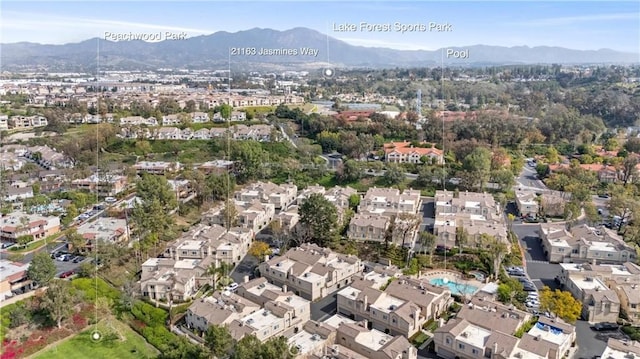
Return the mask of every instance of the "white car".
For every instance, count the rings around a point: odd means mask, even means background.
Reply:
[[[105,198],[105,201],[108,203],[113,203],[117,202],[117,199],[113,197],[109,197]]]
[[[232,292],[236,290],[239,286],[237,283],[232,283],[225,288],[228,291]]]
[[[528,301],[524,304],[529,308],[539,308],[540,303],[537,301]]]

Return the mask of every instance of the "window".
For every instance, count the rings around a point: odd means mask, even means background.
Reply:
[[[460,342],[458,346],[459,348],[459,349],[463,350],[465,349],[465,345],[461,343]]]
[[[445,339],[446,344],[451,344],[451,339],[450,338],[446,338],[446,341]]]
[[[478,353],[477,349],[472,349],[472,353],[473,355],[477,355]]]

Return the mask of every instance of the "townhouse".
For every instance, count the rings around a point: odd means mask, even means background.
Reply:
[[[3,200],[8,203],[13,203],[25,200],[26,199],[34,197],[33,188],[30,186],[16,187],[18,186],[9,186],[5,191]]]
[[[348,317],[356,321],[367,320],[370,329],[374,328],[387,334],[400,335],[408,338],[419,332],[423,324],[444,312],[452,300],[450,291],[421,281],[403,277],[398,280],[390,282],[384,291],[376,288],[377,284],[373,281],[364,279],[357,279],[348,287],[338,292],[337,303],[338,314]]]
[[[210,117],[208,113],[204,112],[193,112],[189,114],[192,123],[206,123],[210,121]]]
[[[142,264],[141,274],[141,278],[139,282],[141,295],[150,299],[165,302],[183,302],[194,298],[200,286],[198,279],[204,275],[208,266],[206,260],[194,259],[185,259],[177,260],[170,258],[150,258]]]
[[[224,160],[215,160],[209,161],[198,165],[197,169],[207,174],[214,173],[218,174],[229,173],[233,171],[235,163],[234,161]]]
[[[531,217],[535,218],[538,217],[539,209],[539,199],[535,192],[518,190],[516,193],[516,203],[518,210],[519,214],[524,217]]]
[[[267,142],[272,140],[272,135],[274,128],[270,125],[255,125],[251,126],[241,125],[234,125],[231,129],[232,134],[234,139],[241,140],[253,140],[261,142]]]
[[[284,210],[296,201],[297,193],[297,186],[292,184],[285,184],[279,185],[269,182],[257,182],[247,186],[234,194],[235,200],[243,202],[252,202],[256,200],[266,204],[273,204],[276,210]]]
[[[297,352],[296,358],[303,359],[320,358],[324,358],[322,355],[327,352],[327,346],[331,343],[335,342],[336,332],[336,328],[329,325],[324,322],[318,322],[310,320],[303,327],[299,332],[288,338],[287,344],[292,348],[295,348]]]
[[[427,158],[429,162],[427,163],[439,164],[443,164],[444,160],[443,151],[432,145],[428,147],[416,147],[410,142],[404,141],[406,142],[393,142],[384,144],[385,158],[385,162],[400,163],[404,163],[421,164],[423,158]],[[421,146],[427,146],[428,144],[422,142]]]
[[[619,264],[605,264],[585,263],[579,264],[561,263],[561,271],[558,278],[561,284],[571,292],[574,297],[583,300],[583,313],[585,318],[591,318],[590,322],[615,322],[617,317],[613,318],[616,312],[633,323],[640,323],[640,289],[638,288],[640,271],[640,266],[630,262]]]
[[[439,357],[448,359],[478,357],[497,358],[548,358],[559,359],[567,356],[576,338],[575,328],[557,319],[540,317],[530,330],[519,338],[514,335],[516,331],[524,326],[532,318],[529,313],[507,306],[484,297],[474,297],[469,304],[463,306],[457,316],[446,323],[442,323],[434,333],[435,351]]]
[[[84,247],[79,250],[84,252],[91,252],[92,248],[98,243],[105,243],[120,244],[129,240],[129,228],[126,220],[107,217],[100,217],[92,222],[86,222],[76,228],[77,233],[83,237],[86,242]]]
[[[145,118],[141,116],[130,116],[126,117],[119,118],[120,125],[125,126],[158,126],[158,120],[154,117]]]
[[[218,225],[212,225],[210,226],[201,224],[194,227],[190,230],[182,235],[176,240],[169,244],[165,252],[165,256],[176,260],[189,259],[194,259],[203,260],[208,258],[212,265],[219,267],[221,263],[227,263],[235,266],[246,254],[253,240],[254,232],[249,229],[236,227],[230,228],[229,231]]]
[[[9,120],[8,115],[0,115],[0,131],[5,131],[9,129]]]
[[[636,341],[625,340],[621,340],[613,338],[608,338],[607,345],[599,357],[607,359],[634,359],[640,357],[640,342]]]
[[[73,180],[71,184],[72,189],[86,191],[96,193],[101,197],[114,196],[122,192],[127,188],[128,182],[127,178],[124,176],[105,173],[100,173],[96,174],[93,174],[86,178]]]
[[[227,326],[233,321],[244,317],[256,312],[261,309],[261,306],[234,293],[226,291],[215,291],[212,295],[198,299],[187,309],[185,316],[186,325],[189,329],[194,330],[202,334],[211,326],[215,325],[222,326]]]
[[[437,246],[441,248],[451,248],[456,246],[456,228],[462,228],[468,235],[467,242],[462,245],[477,248],[482,246],[481,235],[486,234],[506,243],[509,243],[506,226],[501,208],[495,201],[492,195],[487,193],[463,192],[452,192],[446,191],[436,191],[435,198],[435,212],[434,233],[437,238]]]
[[[347,233],[347,236],[351,239],[359,241],[372,242],[376,242],[381,243],[386,241],[390,236],[391,221],[389,217],[376,215],[371,215],[358,213],[353,216],[350,222]]]
[[[176,173],[182,170],[182,166],[180,162],[171,162],[159,161],[155,162],[147,161],[140,161],[133,165],[133,167],[136,171],[137,174],[147,173],[157,175],[164,175],[170,173]]]
[[[261,275],[271,283],[280,286],[286,286],[295,293],[306,299],[313,301],[323,298],[341,288],[345,287],[351,282],[354,275],[362,272],[363,265],[360,259],[354,256],[336,253],[327,248],[323,248],[313,244],[306,243],[298,247],[292,248],[282,255],[274,257],[260,264],[259,268]]]
[[[8,125],[9,129],[27,129],[39,127],[44,127],[48,125],[48,120],[44,116],[38,115],[32,116],[11,116],[8,120]]]
[[[358,213],[369,214],[376,215],[374,214],[389,216],[398,215],[402,213],[411,214],[416,214],[422,206],[421,192],[417,190],[407,189],[402,192],[398,189],[392,188],[381,188],[373,187],[368,190],[358,206]]]
[[[26,236],[33,240],[42,239],[60,232],[60,218],[57,216],[43,216],[36,214],[32,214],[16,211],[0,217],[0,239],[4,241],[15,242],[21,237]]]
[[[250,287],[248,291],[260,292],[266,298],[261,300],[262,309],[231,322],[228,326],[230,332],[234,339],[239,340],[247,335],[254,335],[261,341],[265,341],[273,337],[283,336],[289,337],[301,331],[306,323],[310,320],[310,311],[311,313],[310,301],[302,298],[289,291],[284,287],[280,290],[271,290],[260,286],[265,284],[259,284],[255,286],[256,283],[249,282],[244,284]]]
[[[54,170],[58,168],[73,168],[73,164],[68,157],[52,148],[45,146],[33,146],[24,148],[23,156],[35,162],[35,163],[48,170]]]
[[[355,352],[358,356],[347,356],[351,358],[386,359],[417,359],[417,348],[410,343],[406,337],[402,336],[393,336],[374,329],[368,329],[366,323],[342,323],[337,329],[335,340],[335,344],[328,353],[336,352],[337,355],[348,355],[350,351]]]
[[[584,224],[572,227],[571,230],[567,230],[564,224],[544,223],[539,223],[539,234],[544,252],[549,261],[553,263],[574,262],[590,262],[595,260],[601,263],[623,263],[629,261],[635,261],[636,257],[636,253],[635,249],[626,244],[622,238],[615,232],[606,228],[597,228],[590,227]]]

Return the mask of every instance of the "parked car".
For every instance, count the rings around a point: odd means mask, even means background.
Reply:
[[[540,303],[535,301],[529,301],[524,304],[529,308],[539,308]]]
[[[117,202],[117,199],[113,197],[106,197],[105,200],[107,203],[113,203]]]
[[[237,283],[232,283],[226,287],[225,290],[232,292],[236,290],[239,286]]]
[[[73,263],[78,263],[82,262],[85,258],[81,256],[78,256],[73,259]]]
[[[591,328],[596,331],[611,331],[619,329],[619,325],[615,323],[603,322],[602,323],[598,323],[592,326]]]
[[[60,278],[67,278],[73,275],[74,273],[74,271],[72,270],[65,272],[61,274],[60,273]]]

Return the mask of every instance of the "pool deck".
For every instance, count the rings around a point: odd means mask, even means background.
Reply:
[[[476,292],[480,290],[486,284],[474,279],[467,279],[462,273],[454,271],[444,270],[433,270],[428,272],[421,275],[420,279],[424,279],[429,280],[436,278],[445,278],[450,281],[466,285],[473,286],[477,288]]]

